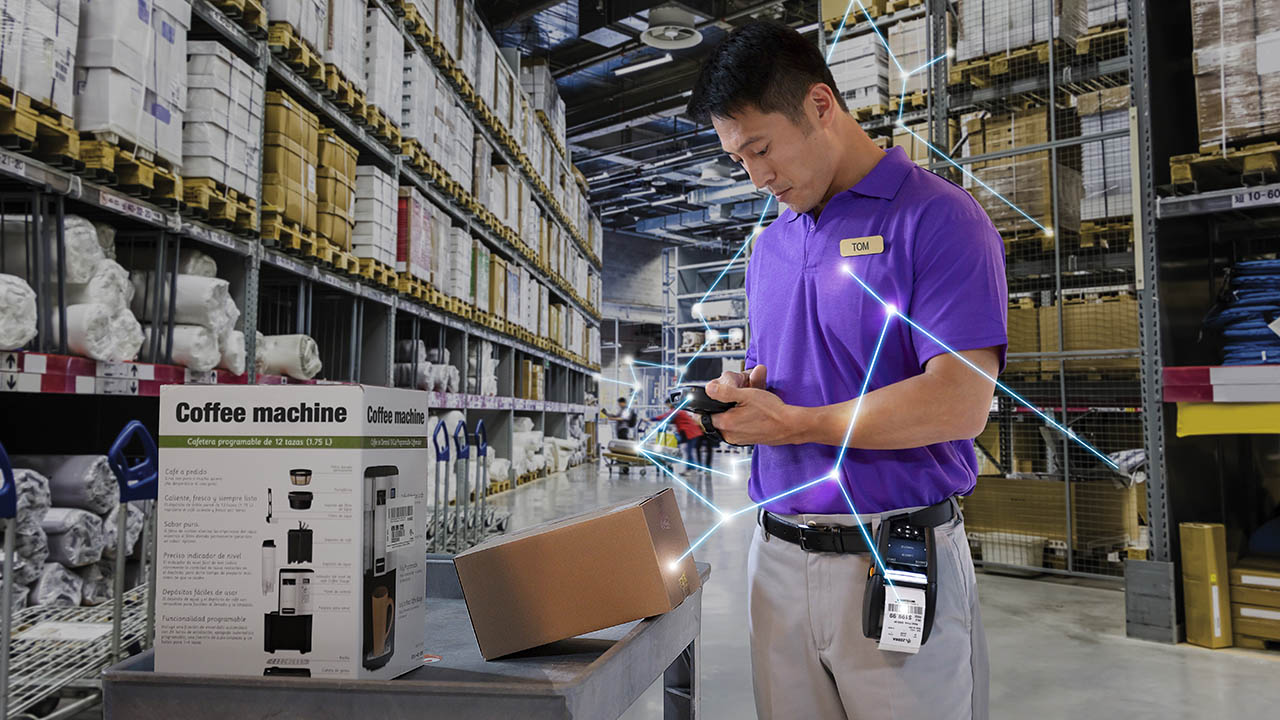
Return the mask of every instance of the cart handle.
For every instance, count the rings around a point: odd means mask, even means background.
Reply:
[[[16,517],[16,486],[11,463],[4,447],[0,443],[0,518],[7,519]]]
[[[108,453],[108,463],[115,474],[120,488],[120,501],[125,502],[140,500],[153,500],[157,499],[158,481],[158,464],[156,443],[144,425],[139,420],[131,420],[115,439]],[[131,464],[125,454],[126,448],[135,437],[140,441],[143,447],[143,458],[135,464]]]
[[[478,419],[476,425],[475,432],[477,439],[477,456],[482,458],[487,456],[487,432],[483,419]]]
[[[443,421],[438,420],[435,429],[432,434],[432,440],[436,450],[436,460],[439,462],[444,462],[449,460],[449,442],[447,429],[445,427]],[[443,444],[440,440],[443,432]]]
[[[454,432],[453,437],[457,451],[457,459],[469,459],[469,444],[464,420],[459,420]]]

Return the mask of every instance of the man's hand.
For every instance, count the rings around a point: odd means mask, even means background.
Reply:
[[[785,404],[774,394],[766,390],[766,367],[758,364],[747,373],[727,371],[706,386],[708,396],[718,401],[737,403],[736,407],[712,416],[712,422],[727,442],[742,445],[781,445],[793,442],[790,438],[795,428],[791,419],[792,407]]]

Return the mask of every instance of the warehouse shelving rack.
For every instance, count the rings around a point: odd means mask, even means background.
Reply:
[[[675,246],[662,249],[663,288],[662,363],[665,367],[659,388],[663,397],[672,386],[681,382],[703,383],[719,376],[723,370],[740,366],[745,357],[750,332],[746,309],[745,275],[751,248],[734,257],[705,248]],[[728,300],[734,309],[741,302],[742,313],[707,317],[694,309],[701,303],[722,303]],[[703,334],[708,327],[721,334],[721,339],[716,342],[690,345],[682,342],[684,332]],[[729,345],[726,334],[731,327],[743,330],[742,342]]]
[[[432,408],[461,410],[486,420],[495,452],[510,454],[511,417],[517,413],[534,418],[536,426],[552,436],[567,437],[570,416],[592,414],[596,409],[582,404],[599,369],[533,338],[516,338],[469,319],[451,314],[382,286],[370,284],[267,245],[257,238],[237,235],[26,156],[0,148],[0,183],[65,201],[67,210],[106,220],[126,231],[145,231],[172,248],[191,243],[213,256],[230,277],[244,328],[265,328],[272,332],[315,332],[326,362],[323,381],[393,384],[395,340],[421,336],[429,346],[450,347],[451,361],[466,378],[469,345],[485,340],[499,347],[499,397],[439,392],[430,394]],[[440,190],[400,155],[355,121],[268,50],[265,41],[251,35],[208,0],[193,0],[193,38],[216,39],[265,74],[268,88],[284,89],[358,150],[361,164],[374,164],[417,189],[498,256],[523,267],[547,286],[554,301],[581,311],[589,326],[598,327],[600,315],[574,294],[577,290],[529,261],[504,237],[485,226],[477,213]],[[65,382],[54,382],[45,355],[19,352],[0,355],[0,391],[48,394],[155,396],[162,382],[228,382],[223,373],[161,373],[150,363],[98,363],[75,360]],[[547,397],[537,400],[516,397],[514,370],[524,358],[546,367]],[[589,273],[599,280],[599,260],[592,249],[560,217],[552,200],[534,193],[545,216],[562,227],[589,260]],[[496,157],[513,167],[523,167],[473,109],[464,103],[477,130],[493,147]],[[370,7],[386,12],[411,46],[427,51],[384,0],[371,0]],[[122,372],[151,379],[132,383],[103,383]],[[247,376],[237,382],[284,382],[278,377],[257,378],[251,362]],[[270,318],[261,317],[265,299],[280,299]],[[246,332],[247,356],[253,358],[256,335]]]

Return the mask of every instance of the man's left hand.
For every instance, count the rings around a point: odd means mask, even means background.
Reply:
[[[764,389],[765,381],[765,368],[757,365],[750,374],[750,387],[736,387],[728,383],[713,381],[707,385],[706,389],[709,396],[716,400],[738,404],[734,408],[712,416],[712,423],[727,442],[739,445],[779,445],[790,444],[795,430],[793,418],[795,408],[784,403],[777,395]]]

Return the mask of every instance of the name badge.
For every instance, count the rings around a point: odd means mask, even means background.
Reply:
[[[879,254],[884,252],[884,238],[880,235],[862,237],[842,239],[840,245],[840,252],[842,257],[846,257]]]

